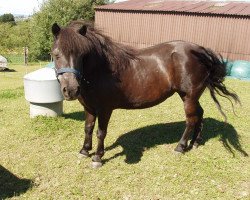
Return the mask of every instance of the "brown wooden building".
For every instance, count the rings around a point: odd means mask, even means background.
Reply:
[[[183,40],[192,42],[212,49],[230,59],[237,60],[241,59],[250,61],[250,3],[224,2],[216,2],[178,1],[153,0],[132,0],[101,6],[95,8],[95,25],[116,41],[129,45],[140,48],[146,47],[163,42],[174,40]]]

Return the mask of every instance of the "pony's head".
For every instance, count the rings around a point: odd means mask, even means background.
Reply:
[[[56,22],[52,27],[52,32],[54,36],[54,42],[52,48],[52,54],[55,64],[56,75],[61,86],[61,90],[63,95],[66,100],[73,100],[77,99],[80,94],[80,86],[81,76],[82,76],[80,67],[82,62],[82,58],[87,51],[82,46],[78,45],[83,43],[85,39],[84,37],[86,33],[87,29],[86,25],[78,26],[70,26],[65,28],[61,28]]]
[[[130,65],[131,60],[137,59],[135,50],[114,42],[108,37],[101,33],[102,32],[95,28],[93,24],[79,20],[77,21],[72,21],[67,27],[61,28],[56,22],[52,27],[52,32],[54,36],[54,43],[52,49],[52,53],[54,60],[56,70],[61,87],[62,92],[66,100],[73,100],[79,97],[80,91],[80,87],[81,81],[89,84],[89,78],[93,78],[93,74],[96,74],[101,71],[104,73],[112,73],[116,74],[118,70],[125,68]]]

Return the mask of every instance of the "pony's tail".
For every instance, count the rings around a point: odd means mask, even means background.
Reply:
[[[227,63],[223,61],[223,59],[221,55],[217,56],[212,50],[203,48],[204,52],[202,53],[194,51],[191,52],[199,59],[200,63],[206,67],[208,71],[208,75],[206,80],[207,88],[209,89],[211,96],[215,103],[218,109],[223,116],[225,120],[226,121],[227,121],[227,117],[223,111],[221,106],[217,98],[216,99],[216,94],[217,94],[228,99],[232,105],[233,111],[234,113],[234,107],[232,101],[233,99],[235,103],[239,103],[240,105],[240,100],[237,94],[229,91],[223,82],[226,76],[226,65]]]

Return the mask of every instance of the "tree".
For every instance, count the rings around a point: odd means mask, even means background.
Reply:
[[[0,22],[5,23],[10,23],[14,25],[15,25],[15,21],[14,16],[10,13],[6,14],[4,14],[0,16]]]
[[[14,26],[9,23],[0,23],[0,39],[1,37],[0,43],[1,51],[8,50],[18,49],[22,49],[24,46],[28,46],[30,38],[31,32],[30,28],[30,24],[29,20],[24,21],[16,22],[18,23]]]
[[[94,6],[101,5],[105,4],[107,0],[52,0],[48,0],[43,2],[41,6],[40,11],[33,16],[32,21],[32,36],[29,49],[30,55],[33,60],[39,59],[42,60],[50,58],[50,53],[53,37],[51,33],[51,26],[56,22],[61,25],[64,26],[70,22],[70,21],[79,19],[92,20],[94,19]]]

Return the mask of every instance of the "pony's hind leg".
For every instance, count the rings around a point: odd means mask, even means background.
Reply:
[[[198,125],[201,120],[201,114],[199,114],[200,106],[198,101],[199,100],[190,98],[187,96],[183,96],[182,99],[184,103],[184,107],[186,116],[186,127],[182,136],[176,148],[175,147],[175,151],[183,153],[186,149],[187,150],[188,145],[188,141],[191,133]],[[193,140],[195,137],[195,141],[197,139],[198,135],[198,127],[197,130],[193,137]]]
[[[81,150],[80,151],[81,154],[87,157],[90,157],[89,152],[92,148],[92,135],[96,119],[96,116],[91,114],[85,109],[85,113],[86,117],[85,122],[85,137],[83,146]]]
[[[190,150],[194,145],[194,147],[198,147],[199,145],[199,143],[200,145],[202,141],[202,137],[203,121],[203,115],[204,111],[202,107],[199,105],[201,104],[199,104],[197,109],[198,121],[195,126],[193,136],[189,146]]]

